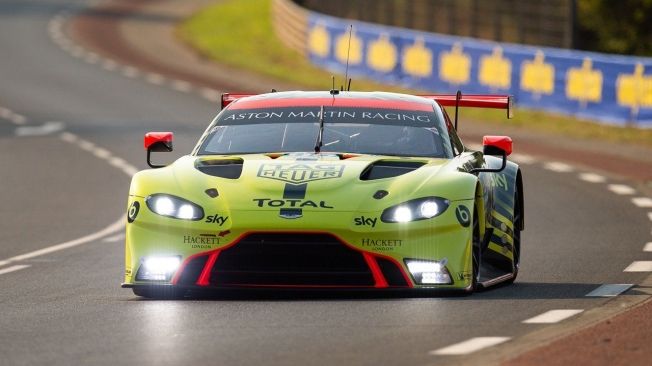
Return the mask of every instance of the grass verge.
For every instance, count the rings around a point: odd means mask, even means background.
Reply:
[[[181,38],[214,60],[229,65],[246,69],[283,80],[302,85],[309,89],[323,89],[330,88],[330,78],[332,73],[315,67],[300,54],[284,46],[274,33],[271,21],[271,0],[249,0],[245,1],[225,0],[204,9],[183,23],[178,30]],[[514,119],[506,120],[503,113],[488,113],[484,110],[470,109],[465,112],[465,118],[488,123],[521,127],[553,134],[588,139],[594,139],[652,147],[652,129],[645,129],[611,126],[559,115],[519,108]],[[400,87],[384,85],[367,80],[354,80],[355,90],[380,90],[402,92],[415,92]]]

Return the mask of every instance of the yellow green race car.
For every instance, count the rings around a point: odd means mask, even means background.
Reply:
[[[457,107],[505,108],[511,113],[512,97],[489,95],[442,95],[420,96],[378,92],[356,92],[334,90],[311,92],[276,92],[258,95],[223,94],[222,108],[190,154],[165,167],[152,164],[150,153],[172,150],[172,132],[150,132],[144,137],[148,163],[154,168],[135,174],[130,185],[126,231],[126,266],[123,287],[132,288],[136,295],[151,297],[192,294],[195,290],[214,290],[228,288],[300,288],[454,290],[469,292],[501,282],[512,282],[518,274],[521,245],[519,235],[524,226],[522,177],[519,167],[506,159],[513,147],[509,136],[484,136],[482,152],[467,148],[456,134]],[[451,120],[443,106],[455,106],[455,124]]]

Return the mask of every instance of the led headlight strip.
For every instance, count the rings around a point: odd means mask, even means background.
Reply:
[[[422,198],[411,200],[388,208],[384,210],[381,216],[381,221],[388,223],[399,223],[406,222],[429,219],[440,215],[449,207],[450,203],[448,200],[440,197],[425,197]]]
[[[201,220],[204,216],[204,211],[199,205],[179,197],[166,194],[152,194],[146,198],[146,204],[151,211],[159,215],[172,218],[188,220]]]

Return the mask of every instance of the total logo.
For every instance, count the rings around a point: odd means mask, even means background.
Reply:
[[[333,207],[328,205],[325,201],[317,201],[298,199],[279,199],[260,198],[252,200],[256,202],[258,207],[288,208],[302,208],[307,207],[332,209]]]
[[[214,223],[220,225],[218,226],[223,226],[224,223],[228,220],[228,216],[222,216],[218,214],[214,214],[216,215],[207,216],[205,222],[208,223]]]
[[[377,218],[365,217],[366,216],[362,216],[354,218],[354,222],[356,226],[368,226],[375,227],[377,222]]]

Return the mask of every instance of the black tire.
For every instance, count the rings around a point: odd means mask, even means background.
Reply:
[[[521,244],[521,230],[520,226],[522,211],[521,198],[519,194],[519,190],[516,189],[514,197],[514,213],[512,222],[513,232],[513,252],[512,273],[513,275],[511,279],[506,282],[508,283],[513,283],[517,278],[520,266]]]
[[[481,249],[481,243],[482,239],[480,233],[480,228],[478,215],[477,210],[477,205],[474,205],[473,214],[473,221],[472,226],[473,230],[472,245],[472,284],[471,291],[475,291],[479,288],[480,278]]]
[[[185,292],[178,289],[172,288],[165,286],[161,286],[160,288],[150,287],[136,287],[132,288],[133,293],[137,296],[143,297],[149,299],[179,299],[184,297]]]

